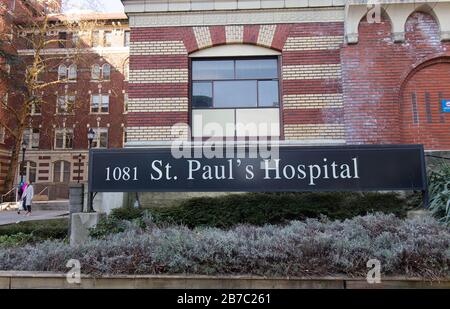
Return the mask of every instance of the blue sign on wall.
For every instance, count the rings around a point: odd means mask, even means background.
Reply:
[[[442,112],[450,113],[450,100],[442,100]]]

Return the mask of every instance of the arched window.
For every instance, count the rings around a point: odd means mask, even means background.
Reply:
[[[92,80],[99,80],[100,78],[100,72],[101,70],[99,65],[97,64],[96,64],[92,66],[91,75]]]
[[[54,162],[53,167],[53,182],[60,183],[70,183],[71,166],[70,162],[61,160],[62,161],[58,161]]]
[[[76,80],[77,78],[77,66],[74,64],[73,64],[69,67],[68,74],[68,79],[71,80]]]
[[[58,69],[58,78],[59,80],[63,80],[67,78],[67,67],[63,64],[61,64]]]
[[[103,80],[110,80],[111,74],[111,66],[108,64],[104,64],[102,67],[102,73],[103,77],[102,75]]]

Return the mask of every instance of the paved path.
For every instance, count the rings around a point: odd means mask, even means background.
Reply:
[[[15,211],[0,211],[0,225],[4,225],[22,222],[25,221],[37,221],[42,220],[57,219],[67,217],[69,211],[55,211],[37,210],[32,212],[32,216],[25,216],[25,212],[23,210],[20,215]]]

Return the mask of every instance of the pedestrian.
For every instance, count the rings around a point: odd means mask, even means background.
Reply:
[[[34,189],[32,183],[32,181],[30,181],[24,192],[22,196],[22,200],[23,199],[27,210],[26,215],[29,216],[31,215],[31,209],[32,201],[34,197]]]
[[[19,184],[18,189],[18,195],[20,199],[20,201],[18,209],[18,214],[20,215],[22,208],[24,211],[28,211],[27,210],[26,204],[24,198],[23,200],[24,193],[27,187],[27,183],[23,181]]]

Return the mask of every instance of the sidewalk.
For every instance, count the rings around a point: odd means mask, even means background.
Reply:
[[[0,212],[0,225],[5,225],[12,224],[25,221],[35,221],[44,220],[57,219],[67,217],[69,211],[56,211],[48,210],[50,211],[44,210],[37,210],[33,211],[32,215],[27,217],[23,210],[20,215],[15,211],[6,211]]]

